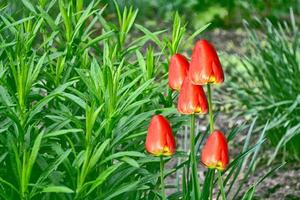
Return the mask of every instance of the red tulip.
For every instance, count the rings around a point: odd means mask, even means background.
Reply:
[[[227,166],[229,161],[228,148],[227,140],[222,132],[218,130],[216,130],[211,134],[210,134],[204,147],[202,151],[202,163],[208,167],[209,168],[214,168],[220,170],[225,170]]]
[[[146,139],[146,143],[145,145],[148,152],[156,156],[161,156],[161,155],[165,156],[169,156],[174,154],[176,150],[176,146],[174,136],[173,136],[171,127],[168,121],[161,115],[154,115],[152,119],[149,126],[147,135]]]
[[[188,60],[182,55],[180,54],[177,54],[173,55],[170,61],[169,70],[169,75],[168,80],[170,88],[174,89],[175,90],[180,90],[182,83],[188,72],[189,64]]]
[[[208,109],[208,105],[206,97],[203,89],[202,86],[192,84],[188,76],[184,79],[179,95],[177,109],[180,113],[184,114],[188,114],[199,113],[203,114],[207,113]]]
[[[211,44],[206,40],[199,40],[194,47],[191,59],[189,75],[191,80],[193,84],[199,85],[203,85],[211,83],[222,83],[224,80],[224,76],[221,64],[218,57],[217,53],[213,45]]]

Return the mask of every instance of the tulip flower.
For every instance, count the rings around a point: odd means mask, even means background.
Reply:
[[[185,114],[190,114],[199,113],[203,114],[207,113],[208,109],[208,105],[206,97],[203,89],[201,85],[193,85],[188,76],[184,79],[179,95],[177,109],[180,113]]]
[[[199,40],[196,44],[193,50],[191,60],[190,67],[189,76],[193,84],[199,85],[203,85],[211,83],[222,83],[224,80],[224,76],[221,64],[216,51],[213,45],[211,44],[206,40]]]
[[[180,54],[177,54],[173,55],[170,61],[169,69],[169,73],[168,80],[170,88],[174,89],[179,91],[183,82],[184,79],[188,73],[189,63],[187,59],[182,55]]]
[[[148,152],[156,156],[170,156],[174,154],[176,150],[176,146],[175,141],[170,124],[169,123],[162,115],[154,115],[152,119],[149,126],[147,135],[146,139],[146,143],[145,145]]]
[[[209,168],[217,169],[223,171],[227,166],[229,161],[228,148],[227,140],[222,132],[218,130],[216,130],[211,134],[210,134],[204,147],[202,151],[201,159],[203,164],[207,166]]]

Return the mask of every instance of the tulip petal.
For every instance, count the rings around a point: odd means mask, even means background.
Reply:
[[[206,40],[199,40],[195,45],[192,55],[191,60],[189,74],[189,76],[193,84],[199,85],[203,85],[211,83],[222,83],[224,80],[224,76],[221,64],[218,57],[217,53],[213,45],[211,44]]]
[[[208,105],[206,97],[203,89],[202,86],[192,84],[192,83],[187,75],[182,85],[182,87],[179,93],[178,103],[177,108],[180,113],[185,114],[201,113],[202,114],[207,113],[208,109]]]
[[[224,135],[221,131],[216,130],[209,136],[206,143],[203,148],[201,157],[202,163],[208,167],[209,168],[215,168],[221,170],[225,170],[229,162],[228,147],[227,141]]]
[[[179,91],[183,82],[183,81],[186,76],[188,72],[189,64],[188,60],[182,55],[180,54],[177,54],[173,55],[170,61],[169,70],[168,81],[170,88],[174,89]]]
[[[155,115],[151,120],[150,124],[149,125],[145,146],[147,151],[152,154],[156,156],[165,155],[165,156],[169,156],[174,154],[176,150],[176,146],[174,137],[173,136],[171,127],[168,121],[161,115]]]

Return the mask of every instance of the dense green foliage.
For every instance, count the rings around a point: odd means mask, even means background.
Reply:
[[[297,15],[300,13],[300,4],[298,0],[278,0],[274,1],[268,0],[253,0],[249,1],[239,0],[170,0],[172,1],[160,0],[151,1],[147,0],[117,0],[117,2],[122,8],[125,6],[133,6],[140,10],[139,19],[137,19],[138,23],[147,23],[157,25],[170,22],[173,16],[173,12],[176,10],[180,12],[183,16],[189,20],[189,26],[193,29],[211,22],[213,26],[234,28],[242,25],[242,20],[245,19],[250,22],[253,22],[256,18],[261,19],[268,18],[273,22],[283,19],[287,19],[289,10],[291,7]],[[22,0],[2,0],[4,6],[9,2],[12,11],[18,11],[13,14],[19,14],[22,10],[22,4],[18,3]],[[113,1],[109,0],[101,0],[102,5],[109,4],[108,11],[105,15],[109,15],[115,11],[112,9]],[[32,4],[40,2],[42,4],[48,1],[43,0],[31,0]],[[93,0],[85,0],[83,5],[87,5]],[[77,0],[72,0],[74,4]]]
[[[144,57],[140,51],[143,46],[150,38],[146,36],[142,36],[129,43],[127,37],[137,15],[137,11],[126,8],[122,14],[117,9],[119,24],[112,24],[105,20],[101,15],[105,8],[99,8],[97,3],[92,3],[84,10],[79,0],[76,4],[65,4],[61,1],[35,6],[24,0],[25,7],[30,10],[30,14],[17,22],[2,9],[0,26],[1,36],[0,92],[1,96],[1,189],[0,196],[5,199],[42,199],[64,198],[88,199],[109,199],[132,190],[136,191],[126,198],[130,199],[143,195],[143,191],[155,187],[156,178],[146,166],[159,160],[145,156],[143,142],[149,119],[156,112],[168,115],[175,112],[175,108],[166,108],[158,102],[165,99],[161,94],[167,91],[166,83],[154,82],[154,76],[164,70],[163,64],[149,45]],[[54,4],[59,10],[59,15],[54,19],[48,14]],[[70,193],[75,195],[64,196],[53,192]]]
[[[289,23],[286,22],[274,25],[269,21],[263,22],[259,22],[261,26],[266,32],[255,31],[247,24],[248,33],[247,48],[249,55],[243,61],[243,70],[236,73],[234,78],[229,83],[232,87],[234,92],[231,100],[238,99],[241,107],[246,108],[245,112],[239,114],[244,115],[246,111],[253,116],[258,116],[261,123],[269,122],[268,135],[272,143],[277,145],[273,157],[277,154],[279,150],[288,150],[293,153],[291,155],[299,158],[300,154],[299,146],[300,142],[300,83],[299,79],[300,75],[300,51],[299,40],[300,42],[299,30],[295,22],[293,14],[291,14],[291,19]]]

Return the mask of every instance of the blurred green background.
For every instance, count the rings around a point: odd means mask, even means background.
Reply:
[[[269,19],[273,22],[289,18],[289,10],[291,7],[296,15],[300,12],[300,0],[224,0],[148,0],[116,0],[121,7],[131,5],[139,9],[139,15],[137,19],[138,23],[147,23],[156,25],[159,23],[171,22],[172,20],[174,11],[178,11],[184,18],[188,19],[191,29],[211,22],[213,27],[232,28],[242,25],[242,19],[246,20],[250,22],[256,19],[262,19],[267,17]],[[22,5],[21,0],[1,0],[0,6],[7,5],[9,2],[13,14],[20,14],[22,11]],[[113,0],[101,0],[102,4],[113,4]],[[33,0],[30,2],[45,2],[49,2],[44,0]],[[92,1],[91,0],[87,0],[83,3],[88,4]],[[113,6],[108,6],[109,9],[113,9]]]
[[[157,0],[153,1],[145,0],[119,0],[120,5],[133,5],[139,8],[140,12],[140,16],[139,20],[152,20],[156,22],[172,21],[173,13],[175,9],[177,11],[187,19],[192,26],[197,27],[211,22],[213,27],[217,27],[232,28],[241,25],[243,19],[250,21],[254,20],[256,18],[261,19],[267,17],[273,22],[284,19],[289,18],[289,10],[291,7],[296,15],[300,10],[300,0],[251,0],[247,1],[241,0],[168,0],[170,1],[162,0]],[[110,2],[109,0],[105,2]]]

